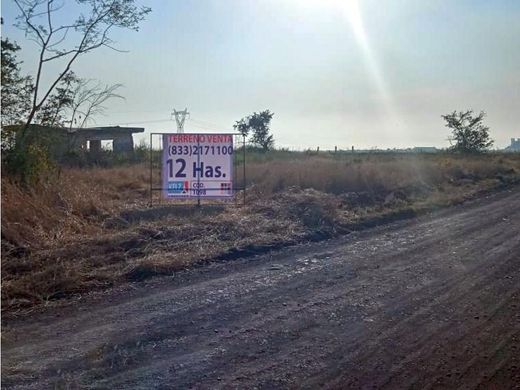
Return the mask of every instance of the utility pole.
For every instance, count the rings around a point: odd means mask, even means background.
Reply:
[[[186,110],[188,109],[186,107],[185,109],[181,111],[177,111],[176,109],[173,109],[172,118],[174,115],[177,126],[177,132],[180,133],[184,133],[184,125],[186,117],[190,117],[189,116],[190,113]]]

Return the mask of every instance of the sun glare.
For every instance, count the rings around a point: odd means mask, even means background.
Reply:
[[[379,64],[377,57],[372,48],[364,23],[361,0],[300,0],[299,4],[303,4],[308,7],[333,7],[344,16],[363,55],[365,65],[379,96],[386,117],[386,121],[390,121],[392,126],[398,125],[402,127],[404,125],[399,114],[381,70]]]

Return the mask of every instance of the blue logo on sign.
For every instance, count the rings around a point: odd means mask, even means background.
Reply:
[[[173,182],[168,182],[168,193],[173,194],[180,194],[184,192],[182,191],[185,191],[184,181],[175,181]]]

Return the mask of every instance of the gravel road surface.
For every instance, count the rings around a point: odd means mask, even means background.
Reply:
[[[6,388],[105,388],[109,389],[190,388],[418,388],[466,388],[499,389],[520,388],[520,187],[422,217],[398,222],[327,241],[294,247],[260,256],[210,264],[118,290],[81,298],[71,303],[19,318],[3,319],[2,386]]]

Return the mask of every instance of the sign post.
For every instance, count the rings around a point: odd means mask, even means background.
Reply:
[[[198,134],[178,133],[176,134],[163,134],[162,171],[162,189],[163,197],[169,199],[197,199],[200,205],[200,198],[232,198],[234,194],[233,171],[233,134]]]

